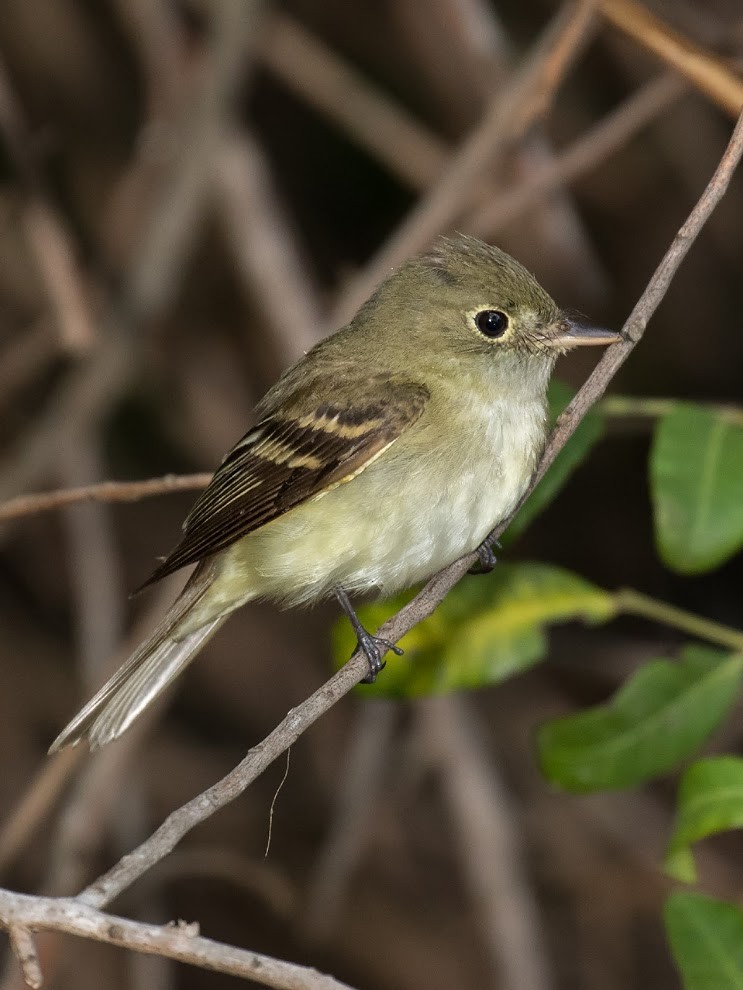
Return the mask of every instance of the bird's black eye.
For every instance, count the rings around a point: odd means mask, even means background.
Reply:
[[[490,339],[494,339],[502,336],[508,327],[508,318],[506,314],[497,310],[484,310],[477,313],[474,318],[475,325],[482,334]]]

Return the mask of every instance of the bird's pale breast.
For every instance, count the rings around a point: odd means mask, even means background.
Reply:
[[[443,427],[437,416],[424,417],[351,481],[291,511],[239,541],[223,556],[224,580],[219,582],[220,596],[225,603],[234,588],[242,602],[258,596],[293,604],[315,600],[340,585],[352,592],[377,590],[383,595],[414,584],[479,545],[492,527],[512,510],[527,485],[543,443],[546,416],[542,398],[501,399],[485,404],[479,396],[464,397],[448,412],[459,420]]]

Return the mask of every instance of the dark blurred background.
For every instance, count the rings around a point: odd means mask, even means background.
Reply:
[[[511,85],[558,6],[547,0],[298,0],[293,2],[118,0],[3,0],[0,16],[0,497],[100,481],[210,470],[252,422],[252,407],[281,370],[333,327],[353,302],[359,274],[431,188],[492,105]],[[675,635],[637,620],[596,629],[568,626],[554,631],[546,665],[470,698],[405,705],[346,698],[297,743],[274,812],[270,852],[264,857],[271,801],[286,767],[281,761],[118,901],[114,910],[150,920],[197,919],[209,937],[318,966],[360,988],[675,988],[659,916],[666,885],[657,866],[672,814],[671,785],[586,800],[555,794],[538,776],[532,750],[533,729],[545,718],[605,698],[638,663],[674,649]],[[131,600],[127,597],[175,542],[194,493],[181,492],[125,505],[88,504],[6,523],[0,530],[0,884],[20,890],[74,893],[144,837],[172,810],[225,773],[330,672],[331,607],[288,614],[252,605],[235,616],[182,680],[164,711],[94,758],[77,751],[47,762],[47,745],[179,587],[179,581]],[[450,223],[498,243],[528,264],[559,302],[607,326],[620,326],[713,170],[731,130],[731,114],[599,14],[539,121],[500,146]],[[570,567],[605,587],[633,586],[719,621],[740,624],[741,560],[699,579],[679,578],[665,570],[654,551],[646,466],[651,425],[643,419],[611,419],[609,434],[555,502],[507,554]],[[740,175],[694,247],[638,349],[611,388],[615,393],[740,402],[743,358],[743,182]],[[74,940],[49,937],[39,942],[49,987],[220,987],[232,979]],[[737,0],[652,2],[654,13],[735,72],[743,44],[743,21]],[[494,815],[487,869],[514,869],[517,887],[478,884],[465,796],[456,787],[457,759],[480,768],[474,779]],[[704,878],[718,894],[740,893],[741,847],[730,839],[708,854]],[[551,194],[520,193],[587,136],[595,157]],[[620,109],[626,127],[602,153],[590,137]],[[565,358],[557,374],[577,386],[595,358]],[[508,919],[530,918],[530,940],[509,948]],[[20,980],[9,963],[5,986]]]

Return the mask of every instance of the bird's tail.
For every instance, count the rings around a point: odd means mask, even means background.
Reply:
[[[193,629],[187,621],[203,598],[214,578],[214,570],[210,562],[198,566],[181,594],[153,633],[113,675],[65,728],[50,747],[50,753],[86,738],[92,750],[120,736],[147,706],[180,674],[227,617],[228,611]]]

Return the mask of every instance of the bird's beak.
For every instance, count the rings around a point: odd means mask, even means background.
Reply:
[[[554,332],[549,336],[548,345],[557,349],[566,350],[579,346],[604,346],[619,342],[623,338],[620,333],[602,328],[585,325],[573,320],[565,318],[553,325]]]

